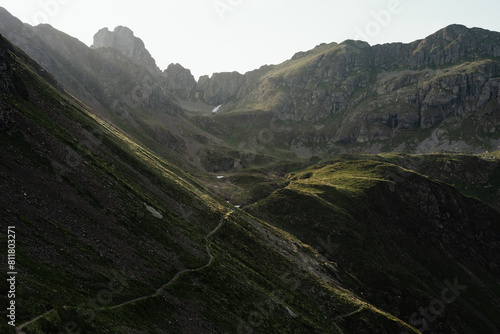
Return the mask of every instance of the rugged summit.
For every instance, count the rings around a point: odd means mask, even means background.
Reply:
[[[231,98],[240,98],[244,96],[245,91],[241,91],[242,86],[246,81],[245,76],[237,72],[229,72],[227,73],[215,73],[212,77],[206,76],[200,77],[198,84],[196,88],[201,92],[204,100],[208,103],[214,105],[222,104]]]
[[[186,69],[181,65],[177,63],[175,64],[171,63],[162,74],[163,79],[163,83],[167,89],[173,93],[177,96],[182,99],[188,99],[197,82],[189,69]]]
[[[143,66],[153,73],[157,73],[159,70],[154,59],[146,48],[144,42],[139,38],[135,37],[132,30],[123,26],[118,26],[112,32],[107,29],[109,28],[104,28],[98,31],[94,36],[94,44],[90,47],[95,49],[100,48],[108,47],[116,49],[138,64]]]
[[[451,25],[422,40],[407,44],[397,43],[371,46],[365,42],[348,40],[342,43],[321,44],[312,50],[295,54],[292,59],[279,65],[267,67],[267,71],[260,71],[258,87],[243,87],[243,90],[253,91],[242,100],[247,104],[254,103],[256,107],[268,107],[264,110],[286,113],[288,117],[300,119],[318,120],[338,111],[350,109],[369,99],[385,93],[387,82],[386,78],[397,79],[397,84],[392,84],[388,92],[395,91],[419,82],[425,84],[450,72],[440,67],[469,64],[468,73],[478,71],[478,75],[484,75],[486,81],[497,76],[495,58],[500,57],[500,33],[475,28],[471,29],[460,25]],[[237,74],[221,73],[212,79],[218,84],[209,86],[200,82],[198,88],[205,92],[210,91],[209,97],[215,96],[240,99],[242,94],[238,94],[245,79],[235,80]],[[417,105],[425,99],[429,86],[416,85],[422,100],[406,102]],[[470,82],[470,89],[460,93],[472,94],[481,88],[486,83],[482,82]],[[276,98],[276,91],[284,92],[286,98]],[[495,63],[486,62],[487,68],[474,68],[487,60]],[[272,105],[255,102],[263,98]],[[249,72],[243,77],[255,77],[255,72]],[[425,127],[430,125],[425,119],[421,125]]]

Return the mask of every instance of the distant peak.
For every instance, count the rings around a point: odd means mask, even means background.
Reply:
[[[439,37],[445,40],[449,40],[449,41],[453,40],[459,36],[463,36],[468,35],[471,33],[471,29],[463,25],[457,24],[452,24],[440,30],[439,30],[430,36],[428,37]]]
[[[181,70],[185,70],[187,69],[180,64],[178,63],[171,63],[167,68],[167,70],[172,70],[177,69]]]
[[[138,64],[144,66],[149,70],[155,72],[159,70],[156,65],[155,61],[145,46],[144,42],[139,38],[134,36],[133,32],[130,28],[123,26],[117,26],[112,32],[106,27],[99,30],[94,36],[94,42],[91,48],[95,49],[109,47],[117,50]]]
[[[112,32],[108,27],[105,27],[99,30],[97,34],[102,33],[124,34],[125,34],[134,36],[132,35],[134,35],[133,31],[129,28],[125,26],[116,26]]]
[[[108,47],[116,47],[117,44],[125,44],[129,46],[134,44],[138,41],[143,44],[142,40],[134,36],[133,31],[127,27],[121,26],[117,26],[112,32],[106,27],[99,30],[94,36],[94,43],[91,48]]]
[[[470,29],[464,25],[458,24],[451,24],[442,29],[442,30],[455,31],[466,31]]]
[[[116,34],[132,36],[134,36],[134,32],[129,28],[125,26],[116,26],[113,32]]]
[[[339,44],[340,45],[347,45],[355,47],[360,49],[363,48],[370,48],[370,44],[368,42],[364,41],[348,39]]]
[[[440,32],[446,34],[459,35],[466,34],[470,33],[470,29],[467,27],[463,25],[456,24],[452,24],[442,29]]]

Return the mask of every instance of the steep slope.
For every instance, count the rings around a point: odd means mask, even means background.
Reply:
[[[1,221],[3,226],[13,226],[16,233],[16,296],[16,330],[28,333],[57,333],[64,332],[101,333],[229,332],[370,333],[417,332],[404,322],[364,301],[361,297],[343,287],[352,277],[294,237],[253,218],[218,199],[183,172],[129,138],[120,130],[96,116],[81,103],[62,90],[50,84],[54,79],[17,47],[0,36],[0,175],[2,194],[0,198]],[[2,321],[2,331],[12,332],[12,328]],[[1,285],[5,292],[9,288],[5,279]],[[2,294],[2,304],[9,302],[7,295]]]
[[[57,30],[48,25],[30,26],[16,19],[4,9],[0,7],[0,32],[20,47],[54,76],[59,83],[69,92],[90,107],[96,113],[104,117],[164,158],[190,169],[217,169],[220,162],[212,162],[206,152],[207,150],[222,152],[226,157],[231,155],[222,140],[200,129],[188,119],[165,83],[165,75],[151,66],[154,62],[140,40],[134,37],[132,32],[126,28],[117,29],[118,36],[107,43],[116,47],[100,47],[106,41],[99,41],[105,37],[96,36],[97,42],[93,50],[76,39]]]
[[[362,156],[358,157],[347,156],[288,175],[289,184],[247,208],[249,212],[289,232],[321,252],[326,258],[349,270],[357,279],[350,287],[381,309],[407,321],[422,332],[441,333],[498,333],[500,326],[500,263],[496,254],[500,237],[500,213],[476,199],[463,196],[457,189],[391,163],[378,161],[378,157]],[[394,155],[393,161],[405,159]],[[432,158],[426,160],[428,167],[432,162]],[[413,160],[425,160],[424,156]]]

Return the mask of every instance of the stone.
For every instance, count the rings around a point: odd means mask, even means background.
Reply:
[[[167,68],[162,74],[163,84],[166,88],[180,98],[187,99],[197,83],[194,77],[189,69],[185,69],[182,65],[178,64],[170,64]]]
[[[108,28],[103,28],[94,35],[94,41],[91,47],[93,49],[110,47],[119,51],[124,55],[138,64],[143,66],[152,73],[157,74],[159,70],[154,59],[146,48],[144,42],[139,38],[135,37],[132,30],[123,26],[117,26],[112,33]]]

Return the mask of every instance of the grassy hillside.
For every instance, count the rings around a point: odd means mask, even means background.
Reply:
[[[249,212],[294,235],[317,250],[327,258],[356,277],[349,286],[378,307],[407,321],[421,331],[428,327],[434,333],[454,329],[461,333],[494,333],[500,326],[498,297],[500,292],[499,267],[495,254],[500,234],[500,214],[490,207],[473,198],[462,195],[457,189],[424,175],[388,162],[381,161],[381,156],[347,156],[288,175],[289,185],[275,191],[268,197],[248,207]],[[445,304],[445,308],[428,318],[418,312],[420,307],[438,304],[446,283],[455,280],[468,288],[460,293],[460,302]],[[386,155],[383,160],[396,162],[425,161],[428,169],[439,165],[436,157],[418,156]],[[454,160],[453,156],[440,155],[440,159]],[[480,158],[462,157],[462,161]]]
[[[93,50],[48,26],[39,26],[40,37],[31,40],[32,50],[56,68],[65,86],[98,108],[92,109],[65,91],[47,71],[0,35],[0,216],[2,240],[13,225],[16,232],[16,329],[0,321],[1,333],[352,333],[498,333],[500,328],[500,261],[497,255],[500,237],[500,153],[471,154],[339,154],[348,151],[433,151],[452,148],[496,148],[498,142],[498,59],[490,59],[488,42],[481,40],[476,50],[465,43],[473,59],[461,59],[452,45],[439,40],[457,33],[473,38],[479,31],[457,26],[445,29],[421,44],[370,46],[361,42],[321,45],[280,65],[264,67],[248,74],[249,95],[232,99],[216,115],[187,117],[159,81],[150,81],[143,68],[111,49]],[[60,57],[65,48],[80,57]],[[464,82],[472,89],[450,89]],[[2,306],[13,298],[1,293]],[[4,292],[11,287],[5,279],[0,285]],[[451,58],[453,63],[438,63]]]
[[[2,38],[0,44],[3,76],[8,84],[1,90],[0,173],[2,192],[0,204],[2,226],[14,226],[17,234],[16,253],[17,286],[16,299],[16,327],[26,333],[51,333],[70,332],[93,333],[193,333],[273,332],[278,333],[417,332],[403,321],[375,307],[358,294],[344,287],[354,278],[293,236],[254,218],[219,199],[190,176],[137,143],[115,127],[96,116],[81,103],[37,74],[43,72],[34,61],[27,67],[26,55]],[[14,329],[2,322],[2,332],[14,333]],[[8,302],[7,296],[2,294],[2,306]],[[9,290],[4,279],[1,290]],[[16,89],[4,89],[14,82]]]
[[[393,163],[403,167],[417,171],[423,174],[442,181],[457,188],[464,194],[478,199],[500,211],[500,165],[499,152],[493,152],[480,155],[454,154],[439,154],[417,155],[391,154],[380,154],[379,158],[385,161]]]

